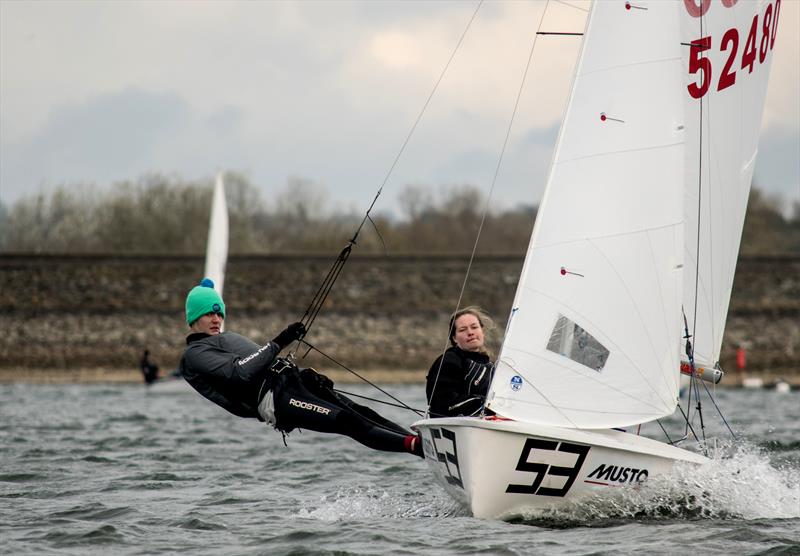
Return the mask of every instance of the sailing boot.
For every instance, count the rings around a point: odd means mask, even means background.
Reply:
[[[407,435],[405,439],[404,444],[406,451],[412,454],[424,459],[424,454],[422,444],[422,438],[420,433],[413,434]]]

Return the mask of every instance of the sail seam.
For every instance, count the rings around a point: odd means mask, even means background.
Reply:
[[[678,63],[682,61],[681,55],[676,57],[662,58],[640,61],[642,62],[636,62],[624,64],[620,64],[611,66],[605,66],[601,68],[595,69],[578,74],[582,76],[587,76],[603,72],[638,66],[651,65],[660,65],[665,63],[678,61]]]
[[[670,228],[674,228],[681,225],[683,221],[678,221],[659,226],[647,228],[639,228],[639,229],[602,235],[589,236],[567,241],[543,243],[530,250],[532,251],[557,246],[563,246],[596,240],[611,238],[629,236],[627,235],[645,234],[649,232],[661,230]]]
[[[677,147],[683,145],[684,141],[680,141],[672,143],[666,143],[644,147],[629,149],[625,149],[609,151],[605,151],[577,157],[562,159],[555,165],[557,166],[576,161],[589,159],[609,155],[629,153],[650,151],[660,149],[668,149],[672,147]]]

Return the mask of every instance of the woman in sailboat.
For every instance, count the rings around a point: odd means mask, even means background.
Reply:
[[[291,324],[270,342],[262,346],[239,334],[221,330],[226,313],[224,302],[210,279],[205,279],[190,291],[186,299],[186,321],[190,329],[186,348],[180,362],[181,375],[202,395],[237,416],[260,419],[285,434],[296,428],[346,435],[373,449],[394,452],[408,452],[423,458],[421,442],[418,436],[334,391],[333,381],[311,369],[300,369],[289,361],[278,357],[279,352],[305,334],[305,326],[299,322]]]
[[[429,412],[432,417],[477,415],[482,410],[493,371],[493,364],[485,344],[485,333],[492,321],[483,310],[474,306],[459,310],[451,317],[449,325],[449,339],[451,346],[435,360],[428,373],[426,381],[426,394],[429,405]]]

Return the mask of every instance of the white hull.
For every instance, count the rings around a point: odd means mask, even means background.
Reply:
[[[491,420],[469,417],[421,420],[412,426],[422,433],[425,458],[437,480],[451,496],[478,518],[499,519],[520,515],[533,515],[544,510],[560,508],[586,497],[610,493],[615,487],[634,484],[670,471],[678,460],[702,465],[710,461],[703,456],[643,437],[614,430],[576,430],[505,420]]]

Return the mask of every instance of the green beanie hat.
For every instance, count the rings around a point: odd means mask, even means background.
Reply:
[[[187,325],[191,325],[199,318],[206,314],[214,312],[218,313],[225,319],[225,306],[221,297],[215,289],[213,281],[205,277],[199,285],[194,287],[187,296],[185,308]]]

